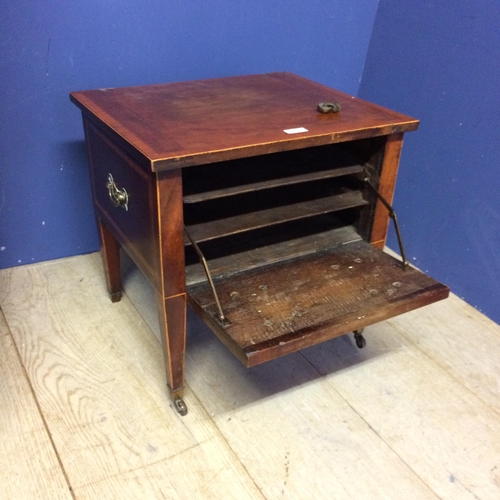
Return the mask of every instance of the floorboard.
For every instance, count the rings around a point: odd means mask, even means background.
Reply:
[[[321,349],[312,348],[305,351],[304,355],[326,377],[328,381],[370,427],[440,498],[460,499],[500,499],[500,471],[497,466],[500,455],[500,421],[498,414],[466,387],[460,383],[431,358],[403,336],[389,322],[366,329],[367,346],[363,353],[363,362],[339,371],[338,367],[348,363],[350,348],[341,342],[331,343]],[[419,318],[413,318],[412,326]]]
[[[0,452],[0,499],[72,499],[71,493],[45,427],[17,354],[16,349],[2,313],[0,311],[0,437],[1,441]]]
[[[230,455],[230,450],[214,424],[188,388],[186,396],[190,403],[189,418],[183,419],[173,411],[167,394],[161,350],[157,341],[126,297],[119,304],[111,304],[103,287],[104,283],[95,263],[96,255],[91,255],[2,271],[5,286],[1,303],[14,338],[20,349],[22,360],[64,468],[75,492],[84,491],[86,486],[101,482],[104,490],[93,498],[109,495],[105,486],[112,484],[104,480],[164,462],[210,440],[220,440],[219,447]],[[255,494],[260,494],[246,473],[236,474],[234,467],[229,469],[234,491],[240,484],[251,485]],[[208,460],[205,466],[206,474],[219,471]]]
[[[425,314],[414,311],[402,317],[388,321],[400,334],[417,346],[458,381],[466,387],[486,404],[500,415],[500,388],[499,365],[500,341],[500,326],[489,319],[455,295],[451,295],[449,299],[439,304],[430,305]]]
[[[89,255],[0,271],[0,302],[6,321],[0,320],[1,363],[0,394],[2,428],[0,498],[19,498],[57,498],[98,499],[126,498],[213,499],[407,499],[500,499],[500,367],[500,327],[455,297],[365,329],[367,348],[357,350],[351,336],[344,336],[251,369],[244,368],[196,316],[189,312],[186,368],[188,416],[182,418],[175,413],[168,398],[159,343],[157,321],[151,287],[131,264],[124,266],[125,297],[115,305],[108,300],[99,255]]]

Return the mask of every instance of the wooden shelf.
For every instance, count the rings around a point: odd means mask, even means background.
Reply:
[[[188,231],[197,243],[268,226],[295,220],[352,208],[365,206],[369,203],[364,200],[361,191],[347,191],[342,193],[283,206],[274,207],[191,225],[186,226]],[[189,244],[189,240],[185,236],[185,245]]]
[[[184,203],[195,203],[232,196],[240,194],[286,186],[314,181],[331,179],[337,177],[360,173],[364,170],[361,165],[353,165],[349,166],[329,169],[285,177],[276,178],[259,182],[254,182],[243,185],[237,185],[226,188],[213,190],[184,196],[183,199]]]
[[[216,278],[221,276],[228,277],[234,274],[273,264],[317,253],[319,249],[331,249],[337,246],[354,242],[361,239],[354,226],[349,225],[328,230],[320,233],[299,237],[246,250],[209,260],[208,264],[212,277]],[[186,285],[188,286],[207,281],[205,272],[200,262],[186,266]]]
[[[232,323],[224,329],[217,320],[217,310],[210,288],[206,282],[187,286],[188,299],[193,308],[200,314],[218,336],[245,365],[249,367],[403,313],[444,298],[448,295],[448,288],[413,268],[403,269],[400,262],[376,249],[364,240],[336,247],[332,250],[307,256],[229,276],[214,279],[224,313]]]

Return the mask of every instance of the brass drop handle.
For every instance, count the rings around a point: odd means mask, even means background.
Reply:
[[[106,185],[108,189],[109,196],[111,201],[115,207],[121,207],[128,211],[128,194],[125,188],[119,189],[115,182],[111,173],[108,173],[108,179]]]

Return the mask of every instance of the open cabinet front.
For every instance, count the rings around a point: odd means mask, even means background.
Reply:
[[[200,283],[187,287],[190,303],[219,337],[244,364],[249,367],[349,332],[355,331],[372,324],[448,297],[448,288],[414,268],[402,269],[402,263],[362,240],[348,244],[341,245],[328,251],[320,252],[274,265],[255,269],[214,280],[221,305],[230,324],[223,326],[217,316],[218,310],[207,282]]]
[[[378,195],[387,147],[387,137],[364,140],[223,162],[213,165],[213,175],[207,179],[194,168],[184,170],[184,215],[186,227],[186,276],[188,300],[194,309],[238,358],[248,367],[364,327],[444,298],[448,295],[448,288],[378,249],[381,231],[387,231],[389,208],[382,206],[377,213]],[[206,258],[207,270],[200,264],[197,252]],[[367,188],[367,177],[377,188]]]

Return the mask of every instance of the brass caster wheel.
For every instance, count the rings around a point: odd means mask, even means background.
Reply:
[[[174,404],[175,408],[177,411],[181,416],[185,416],[188,412],[187,406],[182,398],[179,398],[174,400]]]
[[[362,329],[354,331],[354,337],[356,345],[360,350],[366,346],[366,341],[362,334],[363,330],[364,329]]]

